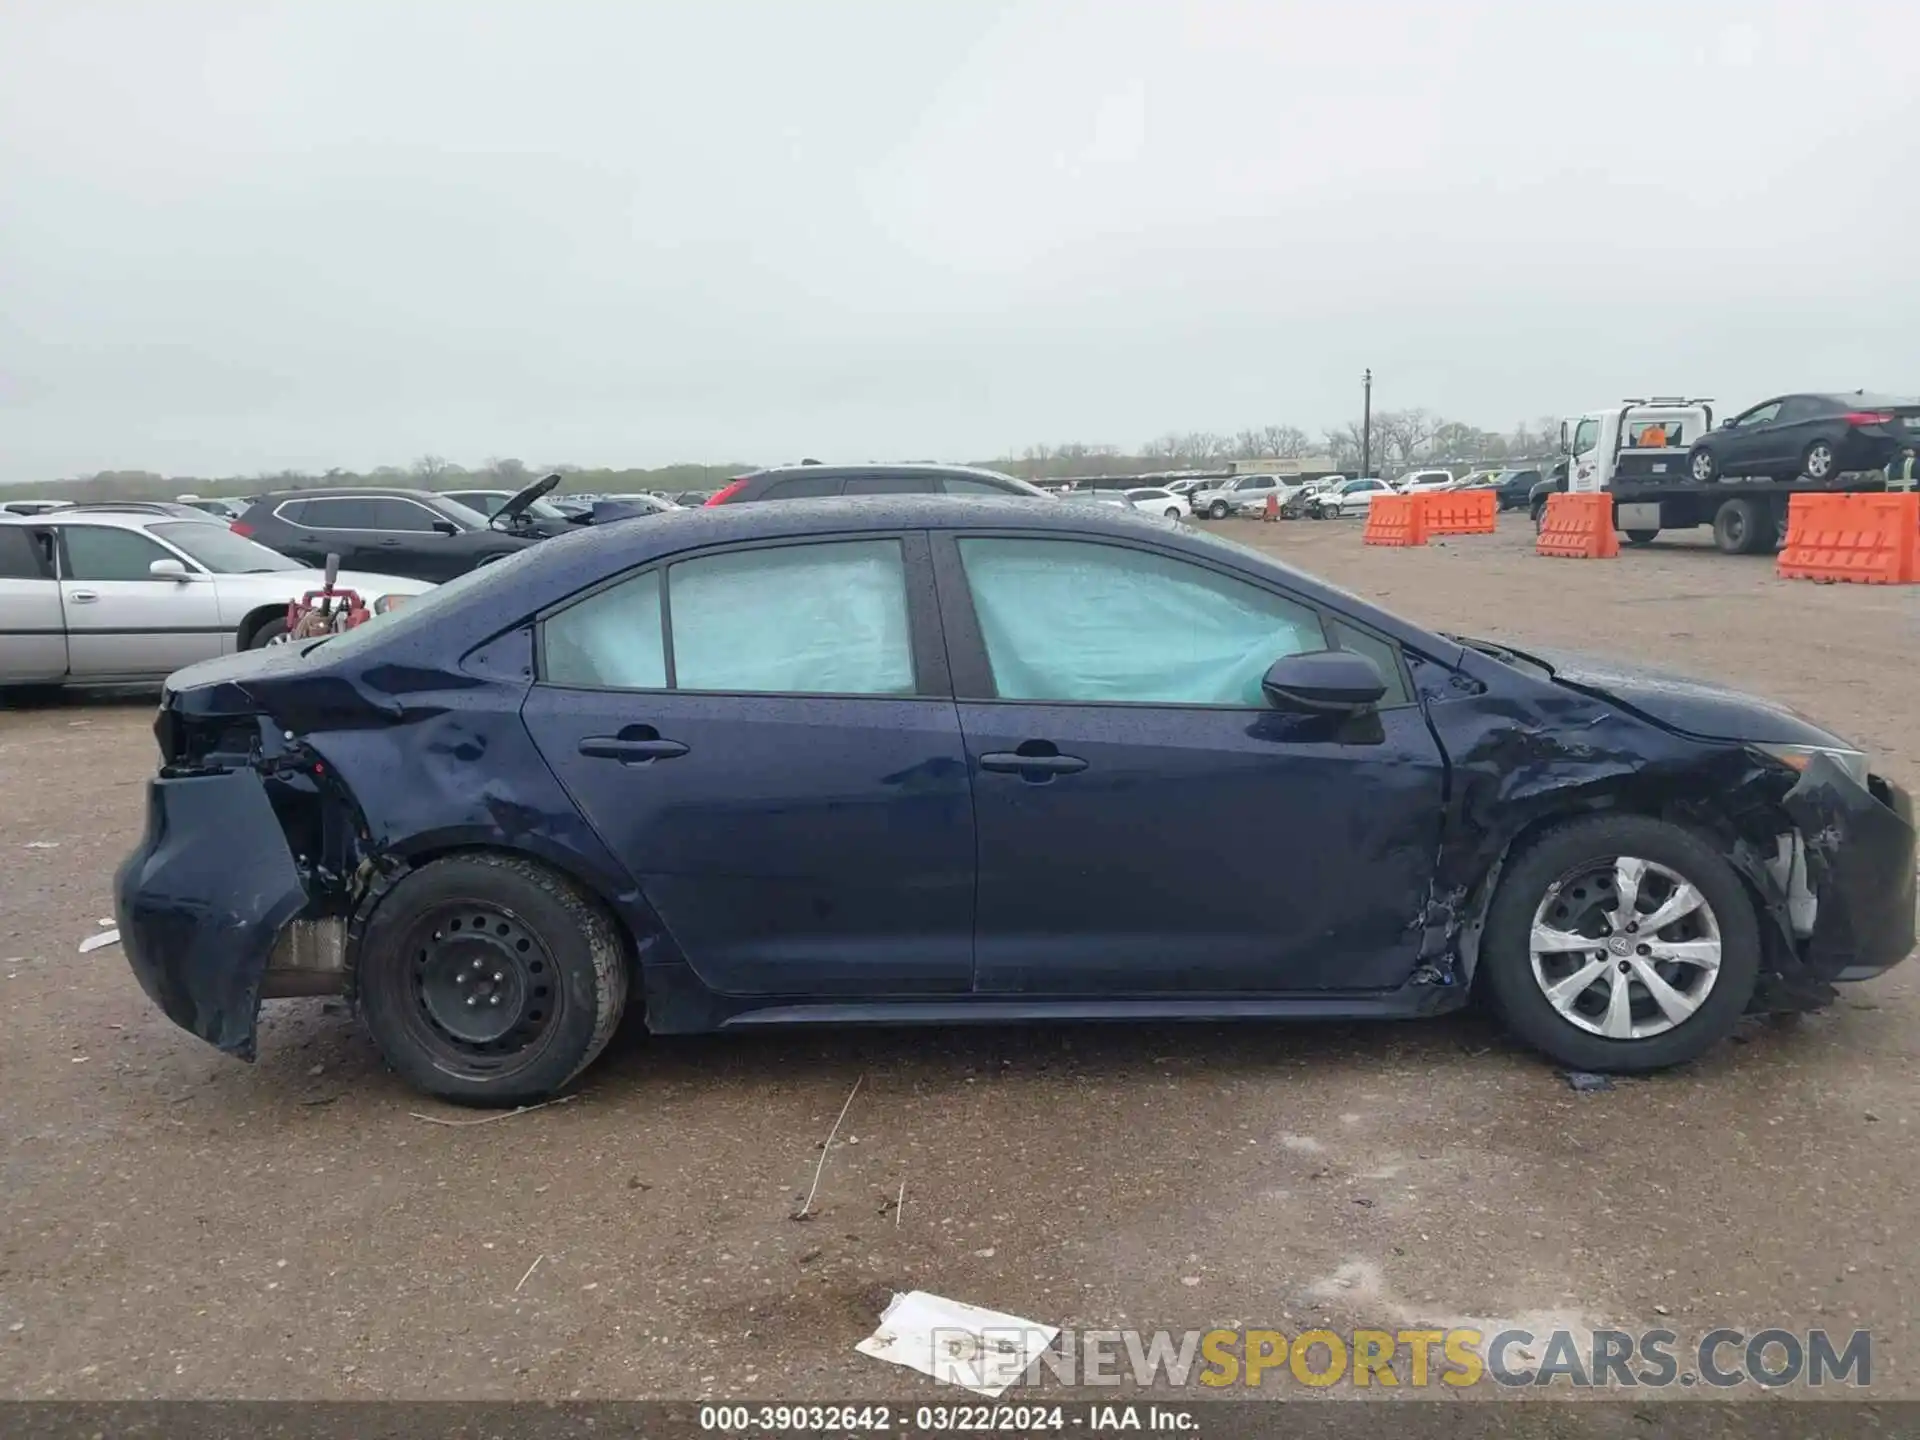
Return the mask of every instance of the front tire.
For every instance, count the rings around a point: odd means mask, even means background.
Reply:
[[[1758,980],[1760,939],[1755,907],[1739,877],[1711,846],[1686,828],[1643,815],[1609,814],[1573,820],[1541,834],[1507,865],[1487,916],[1480,968],[1491,1001],[1515,1036],[1559,1064],[1585,1071],[1632,1073],[1662,1069],[1693,1060],[1729,1035],[1748,1005]]]
[[[612,918],[572,882],[546,867],[514,856],[479,853],[437,859],[406,875],[384,896],[372,917],[358,955],[357,987],[366,1024],[387,1062],[414,1087],[452,1103],[483,1106],[523,1105],[551,1097],[590,1064],[609,1041],[624,1009],[629,980],[626,950]]]
[[[1215,501],[1210,506],[1207,513],[1213,520],[1224,520],[1229,514],[1229,509],[1225,502]]]
[[[1173,520],[1177,520],[1181,518],[1182,512],[1176,507],[1168,507],[1164,513],[1166,518]]]
[[[1652,544],[1660,532],[1656,529],[1637,529],[1625,531],[1629,543],[1635,546],[1644,547]]]
[[[1703,445],[1695,445],[1689,456],[1689,474],[1696,483],[1709,483],[1717,478],[1719,471],[1717,459],[1709,449]]]

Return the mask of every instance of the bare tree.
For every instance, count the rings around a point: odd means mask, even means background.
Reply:
[[[1298,459],[1307,456],[1311,450],[1312,442],[1306,432],[1295,426],[1268,424],[1260,431],[1262,448],[1261,453],[1282,459]]]
[[[446,458],[432,453],[421,455],[414,463],[411,471],[423,488],[432,489],[446,476],[452,467]]]
[[[1323,432],[1328,451],[1336,467],[1347,474],[1357,474],[1363,462],[1363,428],[1361,420],[1350,420],[1339,428]],[[1373,455],[1378,456],[1377,443]]]
[[[1268,454],[1262,432],[1254,429],[1243,429],[1235,434],[1232,444],[1232,454],[1235,458],[1246,459],[1259,458]]]
[[[1182,437],[1173,433],[1169,433],[1142,445],[1140,453],[1145,459],[1162,461],[1170,463],[1182,455]]]
[[[1372,417],[1376,439],[1374,450],[1376,455],[1398,469],[1408,468],[1427,456],[1434,436],[1441,423],[1437,417],[1420,407],[1406,410],[1378,412]]]
[[[1179,457],[1190,463],[1206,463],[1230,453],[1232,446],[1226,438],[1215,433],[1194,431],[1185,433],[1179,438],[1177,453]]]
[[[489,457],[485,462],[481,473],[492,478],[502,488],[517,490],[529,483],[529,471],[524,462],[516,458],[506,457]]]

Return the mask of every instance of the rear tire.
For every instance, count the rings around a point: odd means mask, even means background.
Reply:
[[[571,881],[544,866],[509,855],[476,853],[438,859],[406,875],[384,896],[372,916],[357,957],[357,989],[365,1022],[388,1064],[417,1089],[453,1103],[482,1106],[522,1105],[551,1097],[590,1064],[609,1041],[624,1009],[629,981],[626,951],[613,919]]]
[[[1751,499],[1741,497],[1724,501],[1715,514],[1713,529],[1715,544],[1724,554],[1754,554],[1771,536],[1771,527],[1760,513],[1760,507]]]
[[[1488,913],[1479,967],[1493,1005],[1517,1037],[1559,1064],[1578,1070],[1629,1073],[1661,1069],[1693,1060],[1729,1035],[1744,1012],[1758,981],[1760,937],[1755,907],[1741,879],[1708,843],[1679,825],[1640,815],[1610,814],[1577,819],[1546,831],[1508,862]],[[1620,865],[1643,864],[1631,932],[1607,918],[1620,914]],[[1698,904],[1656,930],[1640,926],[1665,904],[1682,901],[1681,887],[1689,887]],[[1717,943],[1717,968],[1662,957],[1663,943],[1671,956],[1689,944],[1700,957]],[[1594,949],[1556,950],[1551,946],[1592,935]],[[1624,1026],[1614,1027],[1615,990],[1625,992]],[[1665,1002],[1640,978],[1650,972],[1667,990]],[[1611,1027],[1644,1033],[1638,1038],[1612,1038],[1600,1031]],[[1683,1011],[1689,1001],[1694,1007],[1677,1021],[1668,1005]],[[1593,978],[1579,988],[1583,971]]]
[[[1800,472],[1809,479],[1818,482],[1824,482],[1834,478],[1836,457],[1832,445],[1826,441],[1815,441],[1806,448],[1801,459]]]
[[[1168,507],[1164,513],[1166,518],[1177,520],[1181,517],[1181,511],[1176,507]]]
[[[1659,529],[1635,529],[1624,532],[1630,544],[1636,546],[1643,547],[1651,545],[1660,533]]]
[[[249,634],[244,649],[251,650],[278,643],[285,643],[288,631],[286,618],[283,613],[269,619],[258,626]]]

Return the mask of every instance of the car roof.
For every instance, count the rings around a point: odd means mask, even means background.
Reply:
[[[1869,392],[1805,392],[1805,395],[1788,395],[1779,398],[1785,399],[1800,398],[1814,398],[1843,408],[1910,407],[1920,404],[1919,400]]]
[[[404,498],[427,502],[446,497],[440,492],[410,487],[370,485],[366,486],[319,486],[267,492],[255,498],[254,503],[264,505],[282,503],[290,499],[335,498]]]
[[[118,528],[143,529],[148,522],[220,523],[202,512],[192,517],[171,512],[100,505],[96,507],[76,506],[36,515],[23,515],[13,512],[0,512],[0,523],[4,523],[42,528],[50,524],[64,524],[80,521]]]
[[[800,475],[837,478],[875,475],[940,477],[945,476],[982,478],[999,481],[1018,478],[982,467],[932,462],[860,462],[847,464],[798,464],[774,466],[750,472],[738,478],[755,480],[777,476]]]

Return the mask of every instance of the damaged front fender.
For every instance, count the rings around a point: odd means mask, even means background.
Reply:
[[[307,906],[309,896],[260,774],[250,769],[156,778],[148,784],[146,835],[115,875],[115,907],[124,951],[140,985],[172,1021],[225,1052],[251,1061],[255,1055],[257,1012],[270,955],[283,928]]]

